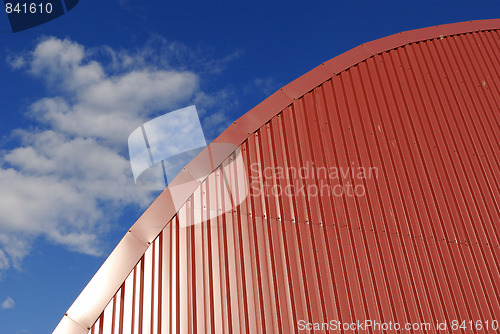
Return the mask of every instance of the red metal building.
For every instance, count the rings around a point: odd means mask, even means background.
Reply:
[[[133,226],[62,319],[54,334],[191,333],[499,333],[500,309],[500,19],[443,25],[401,33],[362,45],[324,63],[275,93],[235,122],[186,167]],[[373,326],[362,329],[343,326],[370,320]],[[415,327],[405,331],[406,323]]]

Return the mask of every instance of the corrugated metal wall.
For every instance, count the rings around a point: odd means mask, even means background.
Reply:
[[[490,327],[500,319],[500,32],[494,30],[455,35],[409,44],[374,56],[332,78],[294,102],[247,139],[225,163],[209,176],[150,247],[90,332],[94,334],[117,333],[301,333],[299,323],[320,323],[336,320],[347,323],[367,320],[404,323],[432,323],[430,330],[391,331],[363,330],[318,330],[314,333],[436,333],[435,322],[474,321],[473,328],[442,331],[438,333],[499,333]],[[227,213],[228,189],[246,189],[233,195],[241,205]],[[483,321],[481,331],[476,321]],[[221,213],[208,215],[207,210]]]

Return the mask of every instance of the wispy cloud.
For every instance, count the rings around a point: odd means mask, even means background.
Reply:
[[[5,310],[8,309],[13,309],[15,308],[15,304],[14,300],[10,297],[8,297],[2,302],[1,307],[1,308]]]
[[[6,254],[5,253],[5,252],[0,249],[0,271],[7,269],[10,267],[9,259],[8,259]]]
[[[11,135],[15,147],[3,150],[0,159],[0,262],[0,272],[12,266],[18,267],[25,256],[29,254],[32,241],[41,236],[53,243],[64,246],[70,250],[91,255],[99,255],[103,253],[102,237],[110,228],[112,222],[118,218],[118,213],[126,206],[145,207],[150,201],[149,194],[140,192],[134,184],[126,151],[127,138],[132,131],[146,121],[160,114],[194,103],[202,102],[201,109],[224,105],[220,99],[228,96],[225,92],[207,93],[200,88],[200,74],[188,69],[176,69],[167,62],[148,62],[156,58],[149,49],[142,52],[117,51],[107,47],[89,50],[74,40],[53,38],[45,38],[29,53],[13,57],[9,63],[13,69],[26,72],[45,83],[53,94],[33,102],[25,113],[34,123],[33,129],[15,129]],[[211,128],[218,128],[228,121],[222,107],[217,112],[205,115]],[[113,54],[112,59],[107,62],[96,54]]]
[[[254,84],[256,89],[263,93],[264,95],[268,96],[275,92],[277,89],[277,85],[273,78],[267,77],[269,78],[256,78],[253,83]]]

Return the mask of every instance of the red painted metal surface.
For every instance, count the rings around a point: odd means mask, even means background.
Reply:
[[[303,333],[497,333],[495,322],[500,319],[500,19],[433,27],[399,34],[363,45],[329,61],[285,87],[230,126],[214,143],[232,143],[239,148],[228,156],[209,146],[207,154],[194,160],[177,179],[177,187],[170,186],[135,225],[122,243],[133,248],[129,256],[119,250],[103,267],[65,316],[55,333]],[[377,330],[373,328],[350,330],[323,329],[306,331],[305,324],[354,323],[367,320],[384,323],[430,325],[425,329]],[[204,181],[197,176],[203,169],[197,160],[209,160],[212,171]],[[466,329],[452,329],[453,321],[465,321]],[[437,330],[437,323],[447,322],[448,330]],[[106,278],[116,268],[115,276]]]

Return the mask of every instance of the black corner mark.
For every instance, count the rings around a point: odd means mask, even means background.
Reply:
[[[65,0],[65,2],[66,10],[69,11],[72,9],[78,4],[79,0]]]
[[[5,12],[8,16],[11,27],[14,33],[35,27],[45,23],[63,15],[65,11],[62,0],[4,0],[4,8]],[[71,10],[78,4],[79,0],[64,0],[67,11]]]
[[[44,1],[36,0],[4,0],[5,10],[8,16],[12,30],[14,33],[34,27],[52,20],[64,14],[65,13],[63,5],[61,0],[48,0]]]

